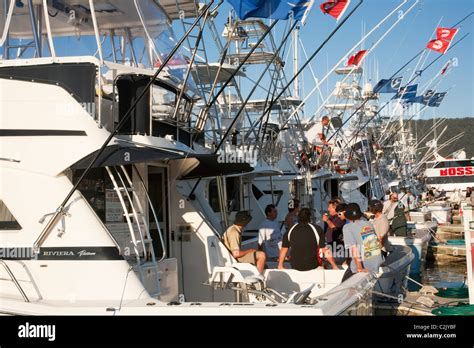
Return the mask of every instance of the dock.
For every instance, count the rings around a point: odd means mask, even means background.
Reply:
[[[374,304],[374,313],[381,316],[386,315],[409,316],[433,316],[432,311],[438,308],[465,304],[469,304],[469,298],[449,298],[437,296],[436,294],[428,294],[417,291],[413,292],[408,292],[402,303],[399,303],[395,301],[389,302],[385,302],[379,301]]]

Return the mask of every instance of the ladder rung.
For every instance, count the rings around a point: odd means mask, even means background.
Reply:
[[[134,192],[135,190],[133,188],[127,187],[119,187],[119,191],[123,192],[127,191],[130,192]]]
[[[124,213],[123,216],[125,216],[134,217],[135,215],[139,217],[143,217],[146,216],[142,213],[135,213],[137,214],[131,213]]]

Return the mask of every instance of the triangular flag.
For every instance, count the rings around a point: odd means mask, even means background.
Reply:
[[[354,65],[359,66],[362,60],[366,54],[367,52],[366,50],[362,50],[357,53],[349,58],[347,65],[349,66]]]
[[[436,35],[437,35],[437,39],[440,39],[448,41],[452,41],[452,40],[457,33],[458,31],[458,29],[450,28],[443,28],[439,27],[441,28],[437,28]]]
[[[350,3],[350,0],[331,0],[323,3],[319,6],[324,14],[328,14],[333,17],[337,20],[339,20],[339,18],[343,16],[343,15]]]
[[[445,54],[448,49],[450,45],[450,42],[440,39],[436,39],[438,40],[432,40],[428,42],[427,47],[428,48],[437,52],[442,53],[440,54]]]

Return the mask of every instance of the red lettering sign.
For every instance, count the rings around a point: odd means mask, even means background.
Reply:
[[[457,168],[440,169],[440,176],[459,176],[470,175],[474,175],[474,167],[455,167]]]

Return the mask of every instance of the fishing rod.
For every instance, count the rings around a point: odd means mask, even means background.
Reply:
[[[270,61],[268,62],[258,80],[254,85],[254,86],[248,95],[246,99],[239,109],[237,113],[231,123],[228,127],[226,131],[221,140],[215,149],[214,154],[217,154],[220,149],[221,148],[233,127],[239,118],[256,89],[270,67],[271,65],[278,55],[280,50],[282,49],[290,35],[296,26],[298,22],[296,20],[293,25],[288,32],[280,44],[280,45],[274,53]],[[190,193],[188,197],[193,197],[195,191],[203,178],[198,178],[198,179]],[[254,47],[259,46],[255,45]]]
[[[195,47],[190,60],[189,65],[187,69],[185,77],[182,83],[182,87],[180,90],[172,118],[172,119],[176,118],[176,139],[179,140],[179,121],[177,116],[178,112],[181,108],[181,104],[191,72],[197,53],[203,34],[206,23],[208,19],[209,11],[207,11],[205,17],[204,15],[203,23],[200,27],[200,29],[195,43]],[[224,2],[221,0],[216,7],[216,9]],[[189,39],[188,42],[189,44]]]
[[[214,0],[210,0],[210,2],[203,7],[201,12],[188,30],[180,40],[176,44],[152,77],[143,90],[130,107],[115,128],[110,134],[100,148],[96,153],[91,161],[67,195],[34,243],[33,249],[36,253],[39,252],[39,248],[51,232],[54,226],[58,223],[61,216],[65,214],[65,208],[68,202],[77,189],[104,151],[110,142],[118,133],[121,128],[128,122],[131,117],[133,112],[138,104],[147,93],[159,75],[175,54],[179,48],[192,31],[198,24],[203,17],[207,13],[214,2]]]
[[[323,42],[315,51],[290,80],[283,88],[277,96],[272,100],[267,108],[259,118],[256,123],[260,122],[272,108],[276,102],[285,92],[311,62],[330,40],[339,30],[345,23],[355,12],[362,4],[364,0],[359,0],[359,2],[354,8],[336,27]]]

